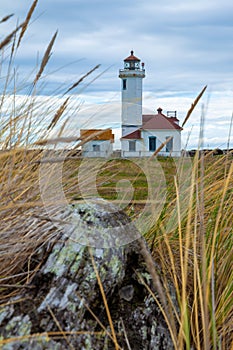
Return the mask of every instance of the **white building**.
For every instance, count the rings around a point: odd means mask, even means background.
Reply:
[[[168,156],[180,156],[181,152],[181,132],[182,128],[179,125],[179,121],[176,117],[176,112],[174,112],[172,116],[163,115],[161,107],[156,111],[159,113],[152,115],[142,115],[142,80],[145,76],[144,63],[140,64],[140,59],[133,55],[135,54],[131,50],[131,55],[124,60],[124,69],[120,69],[119,76],[122,80],[122,127],[121,150],[122,157],[135,157],[150,156],[165,142],[169,139],[169,142],[160,150],[159,155]]]
[[[85,157],[96,157],[107,158],[111,156],[113,152],[114,135],[113,134],[111,129],[81,129],[80,132],[80,137],[82,144],[82,156]]]
[[[122,81],[122,104],[121,117],[122,121],[121,153],[121,157],[147,157],[153,155],[154,152],[160,148],[158,155],[177,157],[181,155],[181,133],[182,129],[179,125],[179,121],[176,116],[176,112],[170,112],[167,116],[162,113],[162,109],[158,108],[156,114],[142,115],[142,82],[145,75],[144,63],[141,63],[140,59],[135,56],[132,50],[130,56],[124,60],[124,68],[119,70],[119,77]],[[82,157],[111,157],[113,150],[114,136],[111,129],[86,129],[81,131],[82,151]]]

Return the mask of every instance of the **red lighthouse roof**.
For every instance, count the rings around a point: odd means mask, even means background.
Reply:
[[[134,57],[134,52],[132,49],[131,54],[131,55],[124,59],[124,62],[129,61],[140,61],[140,59],[135,56]]]

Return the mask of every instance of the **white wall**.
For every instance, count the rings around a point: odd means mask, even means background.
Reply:
[[[166,141],[166,138],[172,136],[173,138],[173,149],[171,153],[170,152],[166,152],[166,146],[161,150],[159,154],[162,155],[180,156],[181,154],[181,132],[175,129],[172,130],[170,129],[166,130],[143,130],[142,133],[142,137],[144,140],[144,149],[150,154],[154,152],[149,152],[149,137],[151,136],[155,136],[156,138],[156,149],[158,149],[162,143]]]
[[[181,132],[175,129],[172,130],[170,129],[166,130],[143,130],[142,132],[142,136],[144,140],[144,146],[147,151],[149,150],[149,137],[151,136],[155,136],[156,138],[156,149],[160,147],[162,143],[166,141],[166,138],[172,136],[173,138],[173,149],[171,155],[174,156],[180,156],[181,146]],[[161,150],[161,154],[167,153],[166,152],[166,146],[163,146],[165,147]]]
[[[86,143],[82,146],[82,156],[85,157],[103,157],[105,158],[110,157],[113,151],[113,143],[110,142],[110,140],[93,140]],[[94,147],[93,146],[95,145],[99,145],[100,149],[100,151],[93,151]]]
[[[120,70],[119,76],[122,80],[121,84],[122,98],[122,125],[129,125],[142,126],[142,80],[145,76],[145,70]],[[123,79],[127,80],[126,81],[126,89],[123,89]],[[124,137],[124,130],[122,130]]]
[[[121,142],[121,156],[124,157],[141,157],[144,152],[144,145],[143,140],[128,140],[122,139]],[[133,151],[129,151],[129,141],[135,141],[136,143],[136,149],[133,153]]]
[[[129,142],[134,140],[121,139],[121,153],[122,157],[136,157],[151,156],[153,153],[153,151],[149,151],[149,136],[156,136],[156,149],[158,149],[161,144],[166,141],[166,137],[173,136],[173,148],[172,152],[166,152],[166,145],[158,154],[162,156],[166,156],[179,157],[181,154],[181,132],[176,130],[142,130],[141,135],[143,140],[136,140],[136,152],[129,151]]]

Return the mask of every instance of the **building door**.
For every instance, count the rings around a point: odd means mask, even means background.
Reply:
[[[173,136],[168,142],[166,145],[166,152],[172,152],[173,150]],[[170,136],[168,136],[167,135],[166,140],[170,138]]]
[[[156,149],[156,137],[154,136],[150,136],[149,139],[149,151],[155,151]]]

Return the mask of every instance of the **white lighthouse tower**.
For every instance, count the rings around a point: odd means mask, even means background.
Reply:
[[[145,76],[145,72],[144,65],[140,63],[140,59],[135,56],[132,50],[130,56],[124,59],[124,69],[119,69],[119,76],[122,80],[122,137],[123,137],[133,132],[142,126],[142,80]]]

